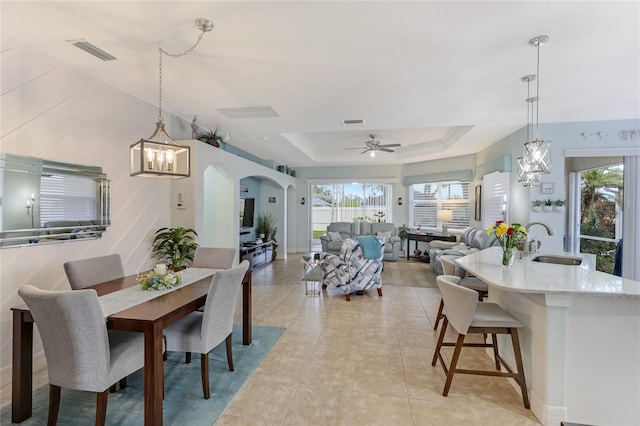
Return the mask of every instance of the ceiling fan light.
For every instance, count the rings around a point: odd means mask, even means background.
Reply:
[[[371,158],[374,158],[375,156],[375,150],[371,150],[370,153]]]

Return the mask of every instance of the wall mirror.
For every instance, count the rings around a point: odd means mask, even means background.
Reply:
[[[32,157],[28,157],[5,153],[0,153],[0,247],[14,247],[20,245],[34,245],[99,238],[110,224],[110,182],[100,167],[88,166],[58,162]]]

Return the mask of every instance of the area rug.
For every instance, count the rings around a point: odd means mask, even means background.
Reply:
[[[396,286],[407,287],[430,288],[437,288],[435,276],[429,264],[423,262],[403,259],[399,259],[395,262],[384,262],[384,267],[382,275],[382,280],[383,286]]]
[[[235,371],[229,372],[224,342],[210,353],[209,367],[211,391],[211,398],[207,401],[203,397],[200,373],[200,355],[194,354],[192,364],[186,364],[184,353],[170,353],[164,364],[165,388],[165,396],[163,408],[163,423],[169,425],[209,426],[213,425],[235,395],[277,341],[285,329],[281,328],[254,325],[252,329],[252,345],[242,345],[242,326],[235,323],[233,333],[233,350]],[[128,385],[126,389],[109,394],[106,425],[144,425],[144,386],[143,369],[128,377]],[[75,426],[93,424],[95,417],[96,398],[94,393],[62,389],[58,424]],[[33,392],[33,416],[20,425],[43,425],[47,423],[49,386],[45,385]],[[11,408],[9,404],[0,410],[0,424],[11,424]]]

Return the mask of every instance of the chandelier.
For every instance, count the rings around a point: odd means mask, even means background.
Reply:
[[[177,144],[166,132],[162,114],[162,54],[172,57],[185,56],[193,51],[200,42],[204,34],[212,30],[214,25],[210,20],[200,18],[195,20],[195,25],[201,32],[196,41],[191,47],[182,53],[174,54],[165,51],[158,47],[159,59],[159,111],[155,129],[152,135],[147,139],[142,138],[130,146],[130,175],[135,176],[178,179],[190,176],[190,147]]]
[[[539,97],[540,75],[540,46],[550,41],[548,36],[543,35],[530,39],[529,46],[537,48],[536,75],[523,77],[521,80],[530,83],[530,81],[536,80],[536,97],[527,97],[527,101],[531,106],[532,127],[527,126],[527,141],[524,145],[523,155],[518,163],[518,171],[523,177],[522,182],[527,186],[531,186],[536,185],[540,175],[550,173],[551,163],[551,155],[550,142],[540,139],[538,135],[539,125]],[[529,122],[529,109],[528,107],[527,122]]]

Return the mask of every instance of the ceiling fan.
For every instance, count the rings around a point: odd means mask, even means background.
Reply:
[[[369,136],[371,140],[366,141],[364,147],[355,147],[345,148],[345,150],[359,149],[363,149],[362,154],[367,152],[371,152],[371,156],[374,157],[376,151],[394,152],[394,150],[388,148],[394,147],[398,147],[402,144],[380,144],[380,141],[376,139],[377,135],[375,134],[370,134]]]

